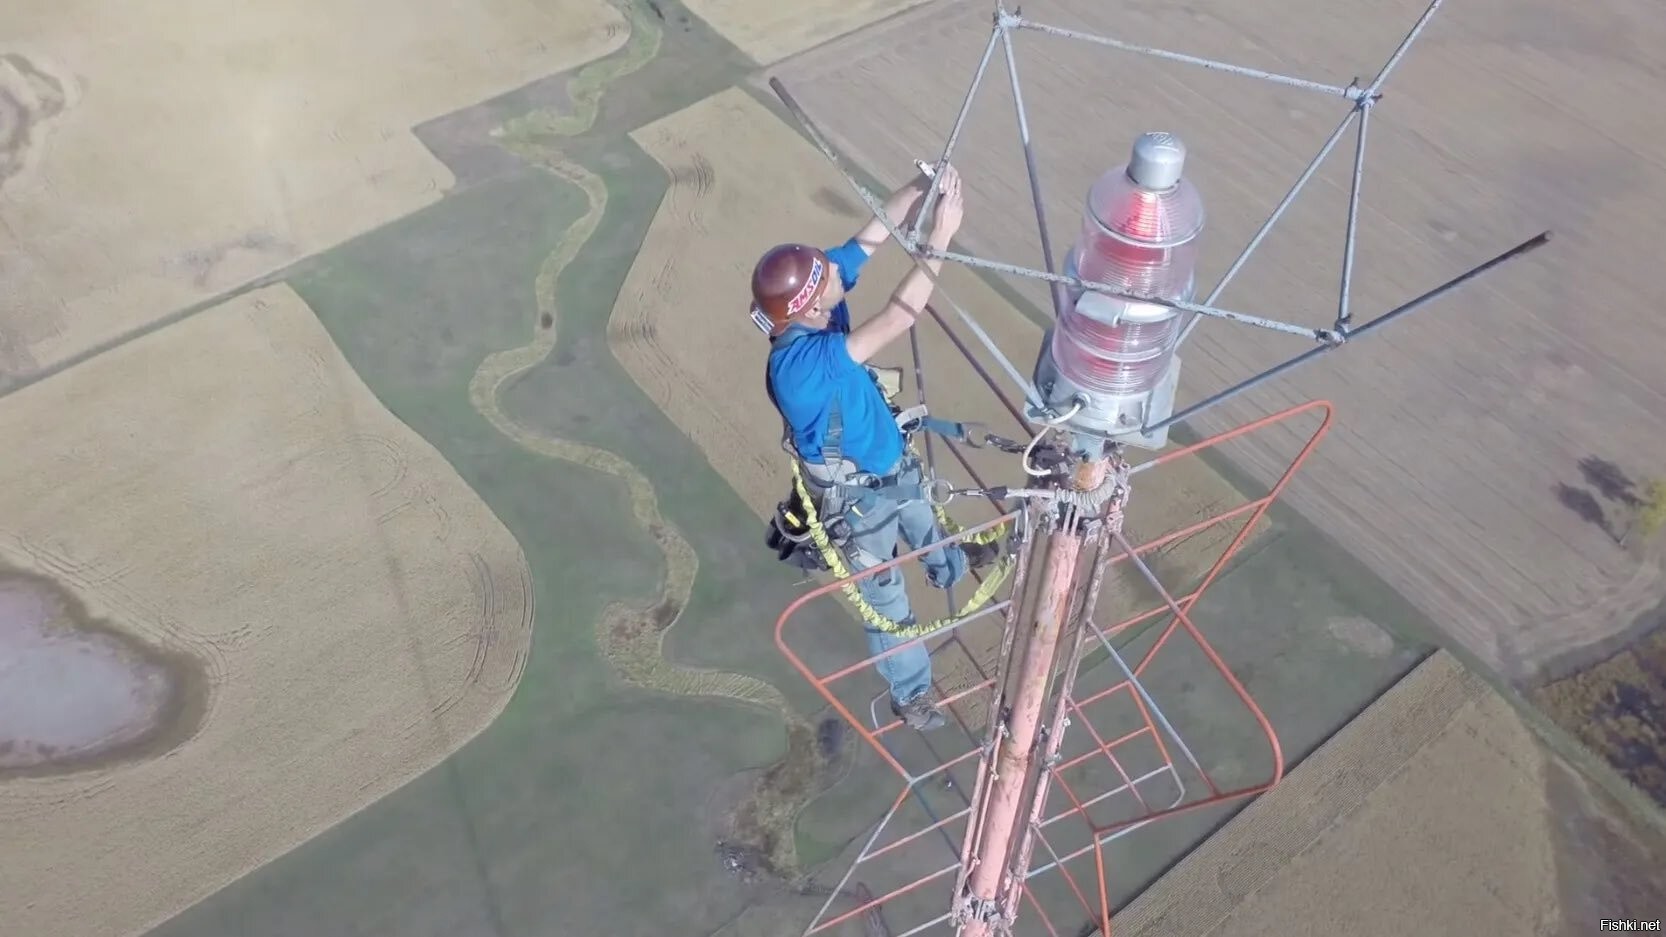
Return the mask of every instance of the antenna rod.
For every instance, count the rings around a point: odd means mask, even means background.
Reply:
[[[1376,318],[1370,322],[1348,333],[1349,341],[1361,337],[1439,298],[1492,269],[1541,247],[1551,239],[1553,233],[1547,230],[1530,239]],[[1291,370],[1342,345],[1338,343],[1313,348],[1209,397],[1149,427],[1141,428],[1144,434],[1152,433],[1188,419],[1207,409]]]

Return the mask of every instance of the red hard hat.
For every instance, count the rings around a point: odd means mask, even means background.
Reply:
[[[768,335],[778,335],[791,320],[812,307],[825,290],[830,270],[829,260],[823,251],[801,244],[785,244],[772,248],[758,261],[752,276],[753,305],[751,312],[754,323]]]

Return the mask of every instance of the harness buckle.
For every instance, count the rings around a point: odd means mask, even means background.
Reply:
[[[849,474],[843,482],[845,486],[864,488],[871,490],[877,490],[883,487],[884,479],[875,473],[858,471]]]
[[[842,546],[848,543],[853,535],[853,530],[847,520],[841,515],[836,515],[831,519],[823,522],[823,526],[830,540],[837,546]]]
[[[905,435],[910,435],[921,429],[928,414],[928,409],[926,405],[920,404],[898,411],[895,415],[894,419],[899,431]]]

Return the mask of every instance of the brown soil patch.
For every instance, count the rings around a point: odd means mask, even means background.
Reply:
[[[527,568],[517,543],[437,451],[395,419],[359,380],[309,309],[289,288],[272,286],[200,314],[0,399],[0,438],[12,442],[0,474],[1,560],[61,585],[94,617],[141,643],[190,661],[203,680],[206,711],[198,730],[164,757],[0,784],[0,814],[8,833],[0,847],[0,902],[18,933],[48,933],[73,920],[76,933],[96,937],[141,932],[346,817],[433,766],[490,723],[506,704],[520,677],[531,640],[532,602]]]
[[[863,222],[852,202],[817,195],[840,190],[843,182],[812,147],[744,91],[729,90],[636,131],[632,137],[665,166],[673,182],[616,303],[608,337],[614,352],[635,380],[705,453],[709,461],[761,518],[770,514],[788,486],[788,463],[779,446],[780,424],[763,390],[761,372],[767,346],[745,316],[747,278],[757,253],[787,239],[832,244],[850,236]],[[1198,459],[1186,459],[1143,476],[1130,508],[1130,533],[1146,539],[1190,523],[1218,505],[1242,501],[1229,485]],[[940,330],[928,322],[918,328],[930,404],[939,416],[983,421],[997,432],[1015,436],[1018,427]],[[952,265],[944,277],[950,294],[973,314],[1020,367],[1028,367],[1042,332],[975,275]],[[870,315],[908,268],[902,252],[888,246],[872,260],[853,299],[855,316]],[[1200,576],[1236,528],[1220,527],[1170,546],[1163,565],[1180,580]],[[991,485],[1021,477],[1012,456],[980,450],[968,456]],[[998,624],[965,629],[972,656],[988,665],[998,642]],[[946,613],[942,595],[914,575],[910,587],[922,619]],[[916,400],[909,347],[901,342],[876,364],[905,368],[904,399]],[[1107,622],[1147,606],[1108,587],[1101,620]],[[950,653],[941,677],[950,689],[973,679],[963,656]],[[993,517],[986,502],[957,500],[952,512],[965,524]],[[963,483],[968,474],[938,444],[939,471]],[[992,373],[999,369],[980,346],[978,360]],[[976,341],[962,326],[956,330],[968,344]]]
[[[737,809],[732,819],[733,841],[747,846],[761,858],[766,872],[790,880],[800,875],[793,839],[797,817],[807,803],[829,783],[842,751],[825,751],[814,725],[795,719],[787,725],[787,751],[783,758],[762,773],[749,795]]]
[[[1,380],[61,362],[183,308],[431,203],[453,184],[452,174],[408,132],[416,124],[601,56],[625,41],[619,13],[599,0],[570,0],[557,11],[525,0],[415,5],[386,0],[228,5],[199,0],[139,0],[102,9],[91,32],[84,7],[47,0],[19,0],[0,6],[0,57],[0,169],[0,179],[15,172],[0,193],[0,258],[9,255],[0,300]],[[23,132],[7,133],[7,113],[22,113]]]
[[[796,821],[806,807],[850,772],[857,743],[841,718],[829,715],[814,723],[792,715],[787,718],[787,751],[771,766],[739,773],[717,788],[707,802],[704,817],[710,825],[718,858],[744,885],[766,884],[797,889],[809,886],[795,846]]]

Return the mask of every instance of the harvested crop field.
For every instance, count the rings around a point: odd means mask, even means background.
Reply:
[[[759,64],[770,64],[815,46],[829,39],[861,28],[924,2],[920,0],[800,0],[789,4],[766,0],[689,0],[689,8]]]
[[[565,0],[558,14],[526,0],[412,7],[389,0],[228,5],[204,0],[147,0],[102,6],[38,0],[18,0],[0,7],[0,266],[0,386],[76,357],[169,315],[432,202],[452,186],[452,175],[409,131],[414,124],[605,54],[625,40],[624,20],[602,0]]]
[[[345,818],[439,762],[493,720],[514,691],[530,647],[532,611],[526,565],[514,538],[435,450],[388,413],[348,366],[313,314],[287,286],[259,289],[0,399],[0,438],[22,441],[0,471],[4,524],[0,532],[0,649],[8,654],[7,683],[35,687],[59,705],[9,711],[0,729],[35,743],[0,790],[0,813],[8,831],[0,850],[0,902],[17,934],[51,933],[73,920],[75,934],[102,937],[144,930]],[[116,697],[80,693],[95,681]]]
[[[769,638],[775,615],[809,585],[761,550],[761,520],[787,488],[778,422],[759,385],[765,347],[745,318],[745,277],[758,252],[782,239],[837,243],[864,222],[863,207],[753,82],[760,62],[782,76],[867,173],[894,184],[939,143],[984,38],[988,6],[903,0],[763,6],[756,0],[494,0],[459,8],[349,0],[345,6],[227,10],[140,0],[94,29],[78,5],[27,1],[0,14],[0,89],[0,285],[0,362],[0,436],[21,453],[0,475],[0,821],[0,904],[21,931],[166,937],[524,934],[775,936],[800,932],[893,792],[889,771],[781,656]],[[1534,933],[1614,909],[1640,912],[1664,851],[1627,828],[1449,663],[1359,731],[1323,741],[1422,657],[1427,623],[1313,522],[1279,508],[1195,612],[1199,626],[1266,710],[1289,760],[1325,747],[1193,863],[1181,859],[1228,815],[1216,807],[1139,831],[1111,852],[1110,900],[1121,906],[1173,865],[1168,881],[1118,919],[1119,933],[1287,934],[1391,924],[1443,932],[1481,901],[1472,923]],[[1348,544],[1375,568],[1405,557],[1405,520],[1451,553],[1395,581],[1518,573],[1550,592],[1578,577],[1583,598],[1488,645],[1508,664],[1556,657],[1568,713],[1623,701],[1653,665],[1588,639],[1657,600],[1658,568],[1611,549],[1620,504],[1584,466],[1599,454],[1638,485],[1648,480],[1653,410],[1608,387],[1612,362],[1578,341],[1545,353],[1546,341],[1618,310],[1642,308],[1624,240],[1608,238],[1595,313],[1543,280],[1476,291],[1471,332],[1422,331],[1349,350],[1360,368],[1256,398],[1253,414],[1318,393],[1344,397],[1336,437],[1352,457],[1377,438],[1394,456],[1304,482],[1304,512],[1352,501],[1386,533]],[[1494,190],[1450,168],[1494,161],[1512,193],[1547,191],[1581,263],[1591,258],[1613,200],[1633,161],[1617,154],[1586,205],[1551,185],[1595,145],[1521,120],[1554,156],[1505,146],[1475,67],[1611,67],[1629,83],[1650,16],[1606,0],[1578,14],[1476,0],[1498,23],[1448,32],[1407,62],[1407,77],[1437,53],[1406,124],[1375,123],[1393,163],[1431,189],[1369,182],[1359,312],[1537,216],[1487,213]],[[1044,57],[1025,35],[1018,54],[1037,77],[1036,128],[1044,144],[1056,237],[1073,232],[1081,188],[1157,116],[1188,135],[1215,225],[1206,235],[1216,264],[1298,170],[1309,137],[1279,139],[1273,116],[1323,135],[1327,113],[1143,76],[1110,86],[1068,53]],[[1406,11],[1355,4],[1249,19],[1220,0],[1186,5],[1115,4],[1128,36],[1321,72],[1375,59]],[[1269,439],[1139,476],[1128,522],[1137,541],[1243,501],[1317,421],[1312,414]],[[958,160],[974,183],[967,246],[1030,262],[1033,238],[1003,76],[994,73]],[[1203,654],[1177,646],[1149,674],[1166,711],[1218,778],[1258,778],[1272,755]],[[1276,310],[1262,300],[1333,279],[1329,245],[1341,219],[1301,208],[1228,305],[1293,318],[1329,314],[1323,303]],[[918,330],[934,412],[1022,432],[937,327]],[[950,268],[948,286],[1025,371],[1040,334],[1035,296]],[[860,656],[860,632],[833,599],[796,620],[812,667]],[[1194,391],[1270,351],[1220,340],[1212,324],[1183,354]],[[1165,549],[1153,564],[1172,588],[1194,583],[1233,531],[1223,526]],[[857,317],[873,312],[906,267],[888,246],[853,297]],[[1531,350],[1463,358],[1500,319],[1523,322]],[[1501,500],[1527,509],[1500,527],[1498,552],[1458,549]],[[1577,554],[1568,568],[1535,580],[1514,549],[1523,541]],[[1123,576],[1101,598],[1105,622],[1150,598]],[[1614,406],[1594,428],[1550,427],[1561,405]],[[910,766],[955,734],[889,736]],[[1103,17],[1104,5],[1038,0],[1028,14]],[[991,483],[1019,475],[1011,457],[968,453]],[[1575,467],[1543,452],[1556,433],[1591,450]],[[1473,371],[1453,390],[1402,358]],[[1500,451],[1523,453],[1517,473],[1484,492]],[[1339,206],[1336,166],[1315,180],[1321,207]],[[1435,493],[1392,491],[1398,473],[1427,473]],[[847,700],[865,707],[876,676],[858,667]],[[1092,122],[1055,106],[1087,88]],[[863,869],[838,901],[886,885]],[[942,614],[942,595],[913,584],[923,614]],[[969,474],[938,444],[938,467],[959,483]],[[986,502],[956,500],[962,521],[990,517]],[[1434,113],[1457,81],[1460,121]],[[1552,94],[1524,71],[1508,94]],[[976,668],[942,662],[947,690]],[[850,934],[903,930],[872,915]],[[970,657],[988,663],[994,629],[985,629]],[[1531,612],[1543,595],[1498,585]],[[1524,407],[1548,420],[1517,439]],[[1588,122],[1635,133],[1594,106]],[[906,344],[882,363],[912,369]]]
[[[1432,656],[1294,770],[1284,784],[1258,799],[1133,903],[1115,922],[1120,937],[1358,934],[1362,936],[1478,931],[1550,937],[1595,932],[1599,918],[1657,918],[1666,883],[1658,859],[1666,850],[1660,831],[1637,823],[1548,749],[1505,700],[1448,654]]]

